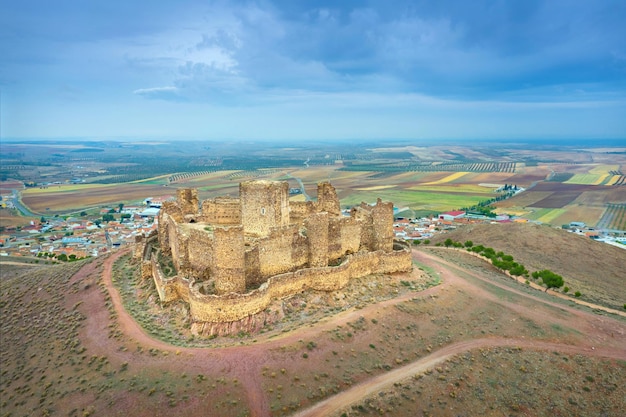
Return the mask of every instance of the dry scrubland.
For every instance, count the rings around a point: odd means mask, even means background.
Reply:
[[[490,225],[484,224],[463,226],[454,231],[439,235],[432,239],[432,244],[441,243],[449,238],[455,241],[464,242],[470,240],[476,245],[482,245],[512,255],[516,261],[522,264],[531,272],[544,269],[548,269],[562,276],[571,294],[579,290],[582,294],[581,299],[622,311],[626,300],[626,250],[558,229],[534,224],[521,224],[511,223]]]
[[[122,258],[114,264],[113,279],[132,314],[148,309],[137,321],[155,335],[147,336],[117,305],[116,291],[110,293],[102,274],[111,261],[103,259],[59,266],[27,266],[24,274],[2,267],[2,338],[0,342],[3,363],[0,387],[0,415],[48,415],[71,416],[101,415],[150,416],[161,414],[188,416],[290,415],[354,387],[460,343],[469,344],[447,360],[401,380],[392,379],[374,395],[345,406],[337,415],[513,415],[597,415],[618,416],[626,406],[622,388],[626,382],[626,324],[623,319],[587,314],[568,307],[569,303],[516,283],[481,260],[458,251],[419,248],[413,255],[422,265],[411,274],[355,282],[348,290],[332,295],[317,293],[303,294],[277,306],[285,317],[256,335],[237,335],[205,342],[213,347],[191,348],[197,342],[183,332],[179,336],[159,329],[167,328],[168,314],[135,278],[137,266]],[[515,251],[499,248],[521,260],[546,249],[532,240]],[[500,235],[491,236],[492,248],[512,235],[500,229]],[[571,234],[552,236],[552,244],[566,245]],[[578,266],[563,262],[561,273],[567,277]],[[596,243],[584,240],[578,249],[585,253]],[[142,304],[127,301],[132,290],[137,291]],[[557,270],[552,258],[541,266]],[[426,289],[440,278],[444,283]],[[616,289],[624,294],[622,282]],[[533,233],[520,229],[517,234]]]

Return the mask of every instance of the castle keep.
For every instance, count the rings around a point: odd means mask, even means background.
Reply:
[[[239,198],[220,197],[199,203],[197,189],[178,189],[176,202],[164,202],[158,217],[158,235],[159,251],[144,250],[143,277],[153,277],[161,301],[166,302],[182,299],[189,304],[193,331],[207,334],[206,325],[245,320],[266,309],[273,300],[285,298],[308,289],[330,291],[344,287],[350,279],[376,273],[388,273],[412,270],[411,253],[407,245],[393,240],[393,205],[379,200],[373,205],[363,203],[351,209],[349,217],[342,214],[335,189],[328,181],[318,184],[317,201],[290,202],[288,182],[257,180],[240,183]],[[166,278],[158,258],[171,260],[176,276]]]

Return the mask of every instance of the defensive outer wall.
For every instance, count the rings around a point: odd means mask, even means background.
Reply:
[[[349,217],[342,215],[335,190],[329,182],[318,183],[318,199],[314,202],[289,202],[287,182],[249,181],[240,184],[240,198],[221,197],[199,203],[196,189],[177,190],[177,201],[164,204],[158,216],[158,235],[139,240],[141,248],[135,251],[135,256],[142,258],[142,278],[154,280],[161,301],[165,303],[181,300],[189,304],[193,332],[211,334],[216,324],[243,322],[266,310],[272,302],[308,290],[333,291],[343,288],[351,279],[377,273],[405,272],[413,269],[409,244],[393,240],[393,204],[380,201],[373,205],[363,203],[351,209]],[[167,277],[160,266],[164,260],[171,260],[177,275]]]

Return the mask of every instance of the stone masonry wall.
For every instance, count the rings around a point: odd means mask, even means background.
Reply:
[[[328,265],[329,257],[329,218],[328,213],[323,212],[310,215],[305,222],[305,226],[307,231],[307,235],[309,255],[308,264],[310,268],[324,267]]]
[[[186,189],[177,189],[177,202],[182,212],[183,216],[192,215],[197,215],[199,208],[199,201],[197,191],[197,189],[184,188]]]
[[[170,249],[170,241],[168,225],[170,221],[179,222],[183,220],[182,212],[176,203],[168,201],[164,203],[159,211],[158,218],[158,237],[160,246],[164,254],[169,255],[171,254]]]
[[[231,292],[242,293],[246,291],[245,268],[245,250],[243,230],[243,226],[232,226],[230,227],[215,227],[214,234],[211,273],[214,279],[216,292],[220,295],[226,294]]]
[[[330,217],[328,222],[327,243],[328,259],[332,262],[336,260],[341,258],[345,253],[343,250],[342,239],[342,230],[343,222],[341,217]]]
[[[211,224],[218,225],[236,225],[241,224],[241,204],[239,198],[225,197],[218,197],[211,200],[204,200],[202,203],[202,214],[201,221]]]
[[[363,203],[352,209],[350,217],[342,217],[336,191],[329,182],[318,184],[318,202],[288,203],[288,182],[260,181],[248,181],[240,184],[240,198],[221,197],[203,202],[202,212],[198,211],[197,190],[179,190],[177,202],[164,204],[159,215],[158,237],[163,255],[171,255],[178,274],[175,278],[165,278],[154,259],[143,267],[142,274],[150,271],[161,299],[166,303],[178,299],[188,300],[193,322],[219,323],[238,321],[262,311],[274,300],[284,298],[306,289],[330,291],[342,288],[351,278],[364,276],[373,273],[387,273],[410,270],[412,266],[410,249],[405,244],[393,249],[393,205],[379,200],[374,206]],[[217,294],[206,295],[200,288],[205,280],[213,280]],[[340,266],[327,266],[340,260]]]
[[[335,188],[328,182],[322,182],[318,184],[317,191],[317,196],[318,200],[317,205],[317,211],[320,212],[324,211],[329,213],[332,216],[339,216],[341,213],[339,200],[337,196]]]
[[[291,224],[302,225],[305,218],[314,213],[316,207],[312,201],[305,201],[295,202],[291,201],[289,204],[289,210],[290,222]]]
[[[394,235],[393,228],[393,203],[388,202],[386,203],[378,199],[377,204],[372,207],[372,223],[374,234],[374,250],[382,250],[386,252],[392,251],[393,247],[393,239]]]
[[[210,268],[214,261],[213,256],[213,233],[202,229],[202,225],[192,224],[180,226],[188,229],[186,233],[189,237],[189,241],[194,243],[187,245],[187,257],[189,261],[189,272],[195,279],[203,281],[210,279]]]
[[[294,234],[298,234],[298,230],[296,226],[291,226],[281,229],[273,229],[267,237],[258,241],[259,265],[259,273],[263,280],[275,275],[290,271],[303,265],[295,265],[293,261],[292,254],[294,238]]]
[[[358,252],[360,245],[361,232],[362,224],[353,217],[344,217],[340,219],[341,225],[341,235],[340,240],[342,253],[346,254],[350,254]]]
[[[384,273],[409,271],[412,266],[412,262],[410,249],[406,248],[400,251],[388,253],[382,251],[372,252],[363,252],[348,256],[344,263],[336,267],[309,268],[272,277],[258,289],[244,294],[236,294],[232,293],[222,296],[201,294],[192,284],[189,295],[190,311],[193,322],[230,322],[240,320],[264,310],[275,299],[281,299],[307,289],[326,291],[337,290],[344,287],[350,279],[374,273]]]
[[[260,181],[247,181],[240,183],[241,219],[245,233],[261,237],[268,236],[273,228],[277,228],[289,226],[289,217],[288,182]]]
[[[351,210],[351,218],[353,218],[360,223],[361,226],[359,240],[360,243],[359,250],[369,251],[374,250],[374,233],[372,225],[372,213],[367,204],[363,203],[359,206],[353,207]]]

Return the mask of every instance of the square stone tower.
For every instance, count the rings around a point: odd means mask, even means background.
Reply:
[[[261,237],[268,236],[273,228],[280,228],[289,226],[289,187],[287,182],[282,182],[262,180],[254,180],[240,183],[241,221],[245,234]]]

